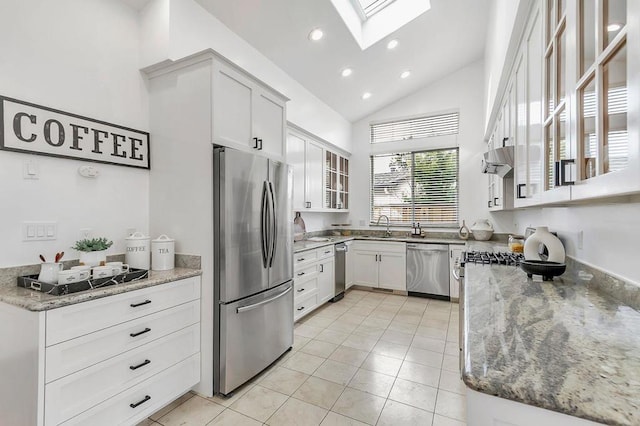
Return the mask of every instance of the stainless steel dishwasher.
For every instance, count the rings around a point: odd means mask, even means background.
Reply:
[[[448,245],[436,244],[407,244],[407,254],[406,258],[407,266],[407,272],[406,281],[408,295],[428,297],[446,300],[450,300],[449,279],[449,249]]]

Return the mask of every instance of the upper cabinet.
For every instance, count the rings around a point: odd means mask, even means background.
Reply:
[[[213,122],[212,133],[214,142],[225,146],[254,151],[278,159],[283,159],[285,154],[286,98],[253,78],[241,70],[223,61],[215,61],[213,76]]]
[[[640,101],[627,94],[640,92],[640,56],[626,54],[640,48],[640,3],[623,0],[533,0],[528,14],[527,23],[522,34],[514,34],[520,41],[505,87],[494,106],[496,120],[493,133],[488,138],[495,145],[498,140],[511,140],[515,146],[515,166],[513,186],[506,179],[501,183],[508,187],[506,191],[513,191],[515,207],[564,203],[640,192]],[[490,184],[489,201],[496,205],[499,184]],[[505,104],[514,104],[510,111],[509,126],[505,126]]]
[[[287,130],[287,162],[292,166],[294,186],[293,197],[293,210],[298,211],[312,211],[316,212],[329,211],[344,211],[348,209],[349,197],[349,158],[332,151],[328,144],[300,129],[291,127]]]

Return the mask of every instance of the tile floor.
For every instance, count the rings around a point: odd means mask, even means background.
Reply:
[[[338,303],[329,303],[296,323],[294,347],[273,365],[228,398],[204,398],[190,392],[139,424],[143,426],[206,425],[333,425],[390,425],[451,426],[466,425],[464,386],[458,375],[458,305],[448,302],[356,290],[352,290]]]

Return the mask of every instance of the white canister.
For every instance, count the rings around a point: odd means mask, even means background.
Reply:
[[[156,239],[152,240],[151,247],[152,245],[152,269],[158,271],[174,269],[175,247],[175,240],[163,234]]]
[[[150,237],[146,236],[141,232],[135,232],[135,233],[126,238],[126,244],[125,263],[131,267],[129,268],[146,269],[150,269]]]

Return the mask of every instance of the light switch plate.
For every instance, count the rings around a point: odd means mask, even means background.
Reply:
[[[24,221],[22,224],[22,229],[23,241],[34,241],[57,240],[57,222],[47,221]]]

